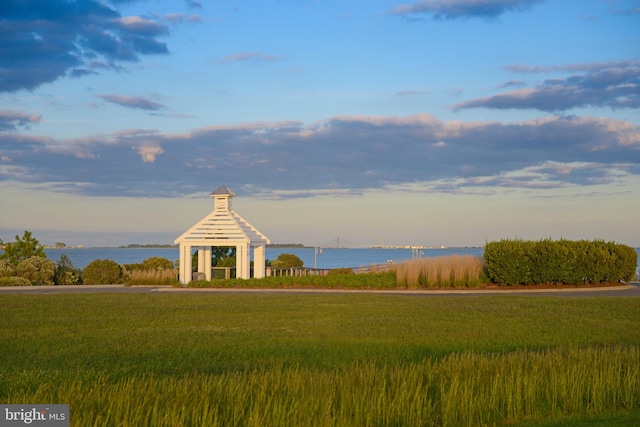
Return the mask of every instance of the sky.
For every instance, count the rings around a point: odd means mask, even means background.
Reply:
[[[634,0],[106,0],[3,0],[0,4],[0,237],[7,243],[27,229],[43,244],[98,246],[170,243],[214,208],[210,193],[223,184],[235,191],[234,209],[275,243],[329,244],[339,236],[343,244],[372,244],[474,246],[505,238],[604,239],[640,247],[640,1]]]

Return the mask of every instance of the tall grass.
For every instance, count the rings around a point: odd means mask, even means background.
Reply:
[[[579,348],[488,354],[467,352],[405,365],[379,365],[369,362],[354,362],[344,367],[326,370],[313,367],[279,363],[272,367],[218,373],[193,372],[183,376],[137,374],[113,380],[108,373],[97,373],[91,377],[65,378],[58,382],[45,382],[33,390],[14,389],[4,400],[10,402],[69,402],[72,409],[72,425],[77,426],[103,425],[160,426],[233,426],[237,425],[274,426],[368,426],[372,425],[441,426],[469,426],[513,423],[579,414],[638,409],[640,405],[640,346],[615,346],[596,348]]]
[[[412,288],[425,287],[429,288],[440,287],[476,287],[485,284],[487,281],[484,271],[484,266],[482,258],[468,255],[465,256],[453,255],[452,256],[429,258],[422,258],[406,261],[400,264],[396,268],[396,279],[398,284]]]
[[[72,426],[254,426],[263,425],[286,426],[440,426],[517,424],[615,413],[640,420],[640,298],[566,298],[505,296],[462,298],[347,294],[275,295],[188,293],[173,293],[0,295],[2,318],[0,330],[0,401],[4,403],[70,403]]]
[[[129,277],[127,281],[127,285],[139,285],[174,286],[179,285],[178,272],[176,269],[150,269],[146,270],[140,269],[135,269],[129,272]]]

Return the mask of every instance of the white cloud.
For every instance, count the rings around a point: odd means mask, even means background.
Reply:
[[[131,147],[138,152],[143,162],[148,163],[152,163],[156,161],[156,156],[157,156],[165,152],[160,146],[154,145],[142,145],[138,147]]]

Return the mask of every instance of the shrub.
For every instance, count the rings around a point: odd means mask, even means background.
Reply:
[[[62,254],[58,262],[53,281],[57,285],[78,285],[82,283],[80,270],[76,269],[66,254]]]
[[[144,268],[149,270],[152,269],[173,269],[174,267],[173,262],[166,258],[160,257],[153,257],[144,260],[142,264]]]
[[[16,270],[15,266],[10,260],[6,259],[0,259],[0,277],[11,277],[15,276],[15,272]]]
[[[130,271],[137,270],[142,270],[169,269],[173,269],[175,264],[166,258],[160,257],[154,257],[146,259],[141,263],[129,264],[125,264],[123,267]]]
[[[490,242],[485,245],[484,250],[484,258],[488,276],[493,282],[508,285],[525,284],[530,282],[530,268],[528,243],[522,240],[511,240],[508,239],[497,242]]]
[[[568,284],[617,282],[623,280],[629,280],[634,277],[637,263],[637,255],[634,249],[628,246],[601,240],[588,241],[584,240],[576,241],[561,240],[557,242],[548,239],[535,242],[518,240],[505,240],[487,243],[484,252],[484,257],[489,277],[492,282],[506,285],[525,284],[559,283]]]
[[[0,287],[23,286],[32,286],[32,283],[28,280],[22,277],[0,277]]]
[[[52,261],[40,256],[34,256],[21,261],[16,268],[16,275],[29,281],[34,285],[40,286],[45,285],[52,285],[54,284],[53,280],[56,268],[56,264]]]
[[[125,275],[122,267],[114,261],[107,259],[95,260],[86,266],[82,273],[82,279],[84,284],[121,284],[125,282]]]
[[[282,269],[297,267],[303,267],[304,263],[297,255],[293,254],[283,253],[278,256],[276,260],[273,260],[271,264],[273,268]]]

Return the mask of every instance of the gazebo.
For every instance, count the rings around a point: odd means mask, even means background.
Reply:
[[[180,236],[173,242],[180,245],[179,278],[181,284],[186,285],[192,280],[192,265],[191,256],[193,247],[198,250],[198,273],[203,273],[206,280],[211,280],[211,247],[236,247],[236,278],[250,279],[250,250],[253,249],[254,261],[254,278],[265,278],[265,247],[271,241],[232,209],[232,198],[237,195],[223,184],[211,194],[214,200],[214,210]]]

